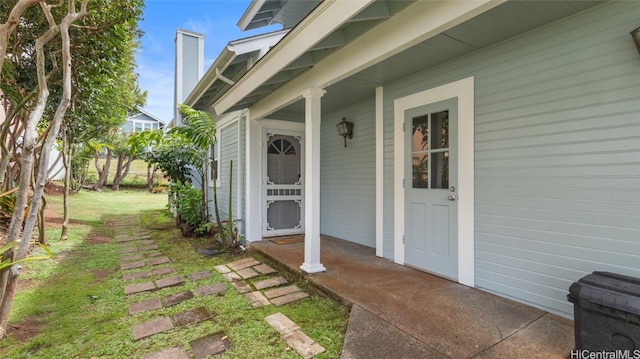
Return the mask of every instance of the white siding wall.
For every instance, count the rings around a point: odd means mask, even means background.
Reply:
[[[321,233],[375,248],[375,122],[374,103],[373,99],[354,105],[334,113],[323,114],[321,138]],[[338,135],[336,125],[344,116],[354,124],[354,134],[353,139],[347,139],[347,148],[344,147],[344,139]]]
[[[460,59],[385,86],[385,183],[390,185],[385,190],[384,256],[391,259],[393,254],[393,99],[469,76],[475,76],[475,148],[476,286],[569,316],[573,309],[566,300],[569,284],[591,271],[604,270],[640,277],[640,120],[640,58],[629,35],[630,30],[640,25],[640,2],[612,2],[491,47]]]

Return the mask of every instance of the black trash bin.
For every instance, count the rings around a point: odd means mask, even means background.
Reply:
[[[577,350],[601,351],[632,350],[640,349],[640,279],[613,273],[596,271],[582,278],[570,286],[568,300],[574,304],[575,345]]]

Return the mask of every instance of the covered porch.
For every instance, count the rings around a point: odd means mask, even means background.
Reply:
[[[327,271],[308,275],[299,268],[304,259],[304,242],[278,245],[267,240],[249,243],[250,249],[263,254],[287,270],[308,280],[310,284],[353,309],[343,351],[343,358],[368,357],[395,357],[474,358],[520,357],[535,358],[566,358],[574,348],[573,325],[571,321],[535,308],[376,257],[375,249],[332,237],[322,235],[321,257]]]

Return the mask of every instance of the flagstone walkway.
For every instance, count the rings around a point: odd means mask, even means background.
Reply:
[[[114,223],[115,233],[115,243],[119,246],[120,264],[125,296],[129,302],[129,316],[136,317],[141,313],[150,313],[201,297],[215,295],[222,295],[229,287],[221,281],[197,286],[194,291],[186,290],[172,294],[163,294],[162,289],[183,286],[189,281],[196,282],[214,276],[210,270],[204,269],[199,272],[186,274],[178,273],[171,265],[171,259],[158,250],[158,245],[144,229],[137,218],[123,218]],[[289,284],[287,280],[274,269],[250,256],[236,261],[214,267],[235,289],[242,293],[253,308],[257,308],[269,305],[281,306],[305,298],[309,295],[294,284]],[[160,315],[133,325],[132,334],[134,341],[143,340],[160,333],[195,325],[213,319],[217,314],[195,303],[191,308],[174,315]],[[189,342],[190,350],[180,347],[172,347],[156,352],[143,355],[141,359],[199,359],[222,353],[232,347],[232,340],[225,332],[215,332]],[[324,352],[324,348],[302,332],[296,324],[280,313],[264,318],[280,335],[287,344],[304,358],[310,358],[319,353]],[[141,293],[158,293],[155,298],[135,300]]]

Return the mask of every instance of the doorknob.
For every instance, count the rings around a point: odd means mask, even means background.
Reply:
[[[454,195],[449,195],[448,198],[449,199],[447,200],[454,201],[456,200],[456,196]]]

